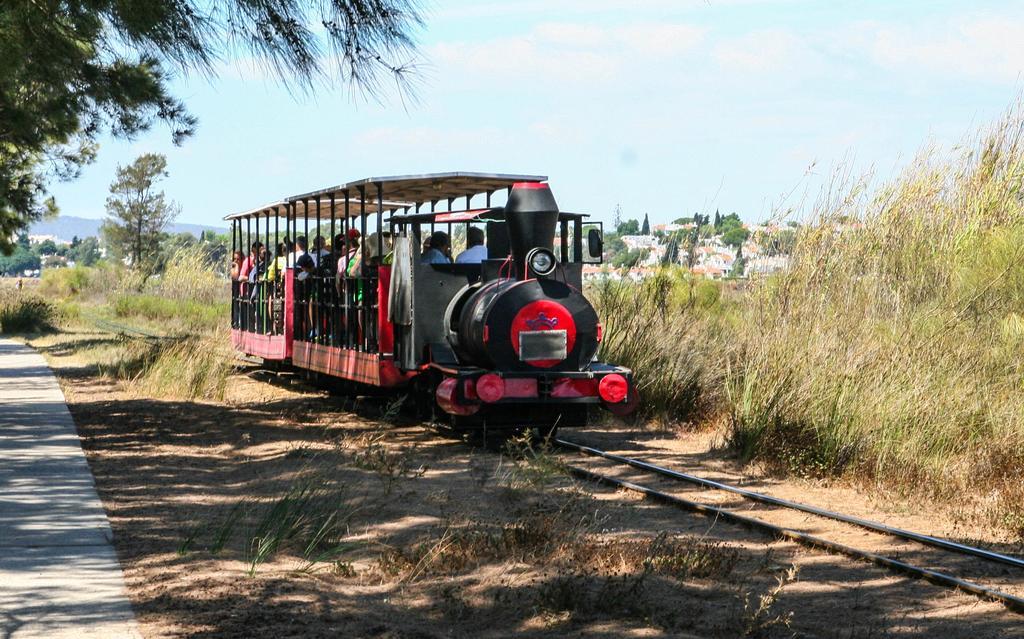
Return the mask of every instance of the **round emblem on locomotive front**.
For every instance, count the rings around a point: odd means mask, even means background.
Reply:
[[[532,366],[546,368],[555,366],[564,360],[573,349],[576,339],[576,326],[571,313],[562,304],[549,300],[536,300],[521,308],[514,318],[510,329],[510,340],[514,351],[520,360]]]

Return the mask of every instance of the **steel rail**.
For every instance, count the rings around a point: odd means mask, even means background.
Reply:
[[[877,532],[958,553],[977,557],[994,562],[1024,568],[1024,559],[928,535],[886,525],[880,522],[844,514],[738,487],[659,466],[639,460],[614,454],[574,442],[561,439],[554,439],[556,444],[585,454],[602,458],[642,470],[705,487],[733,493],[750,500],[795,510],[857,526]]]
[[[875,553],[865,551],[789,528],[779,526],[718,507],[685,499],[628,481],[610,477],[570,465],[566,468],[571,474],[586,480],[639,492],[647,497],[679,508],[732,522],[776,536],[789,539],[806,546],[822,549],[867,561],[905,575],[926,580],[934,584],[961,590],[989,600],[996,601],[1015,612],[1024,614],[1024,599],[1019,597],[944,573],[921,567]]]
[[[145,331],[141,329],[125,324],[114,322],[104,319],[93,317],[94,318],[86,318],[99,329],[109,331],[128,338],[140,339],[165,340],[175,339],[179,336],[169,335],[162,335]],[[241,354],[228,358],[232,361],[240,361],[255,365],[264,365],[264,361],[255,359]]]
[[[128,337],[148,339],[166,339],[167,336],[148,332],[138,328],[104,319],[97,317],[85,317],[85,319],[93,324],[98,328]]]

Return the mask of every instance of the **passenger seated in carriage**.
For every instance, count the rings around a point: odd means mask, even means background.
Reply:
[[[314,307],[318,304],[319,294],[314,275],[318,266],[311,255],[304,253],[296,259],[296,266],[297,272],[296,276],[298,291],[298,299],[303,300],[306,306],[306,311],[303,315],[305,320],[301,331],[295,331],[299,334],[308,334],[309,338],[317,337],[319,334],[315,327],[314,316]]]
[[[429,237],[430,247],[423,255],[421,259],[421,264],[450,264],[450,240],[448,234],[442,231],[436,231]]]
[[[240,280],[241,267],[245,259],[243,252],[239,250],[233,250],[230,271],[230,278],[234,283]]]
[[[241,281],[248,281],[255,262],[259,257],[260,250],[263,246],[262,242],[257,241],[252,243],[249,255],[243,259],[240,265],[238,279]]]
[[[458,255],[455,262],[465,264],[479,264],[488,258],[488,252],[485,243],[485,235],[482,229],[474,226],[470,226],[467,231],[467,249]]]
[[[276,253],[267,270],[266,277],[267,281],[274,282],[278,281],[287,267],[287,254],[289,250],[286,242],[280,242],[277,246]]]

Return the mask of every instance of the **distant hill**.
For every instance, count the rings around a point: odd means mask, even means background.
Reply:
[[[74,236],[81,238],[99,235],[99,230],[103,220],[64,215],[60,215],[55,220],[41,221],[32,224],[29,231],[29,235],[52,235],[62,240],[71,241]],[[228,233],[227,227],[221,227],[182,223],[172,223],[169,227],[169,232],[177,234],[187,232],[198,237],[202,231],[214,231],[220,233]]]

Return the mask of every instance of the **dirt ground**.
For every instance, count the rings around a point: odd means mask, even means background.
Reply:
[[[226,402],[160,400],[134,395],[124,384],[102,378],[75,358],[74,346],[48,337],[32,343],[47,354],[62,383],[115,535],[115,543],[144,637],[590,637],[1024,637],[1024,617],[969,595],[893,575],[885,570],[638,499],[635,494],[572,481],[560,466],[565,457],[522,449],[514,456],[476,449],[399,419],[386,401],[352,401],[312,390],[293,379],[249,370],[233,378]],[[682,438],[614,426],[563,435],[717,477],[736,478],[739,471],[701,435]],[[851,489],[754,477],[747,481],[777,493],[942,534],[951,526],[897,506],[876,503]],[[952,530],[962,539],[985,531]],[[1024,574],[1002,578],[1024,584]]]

